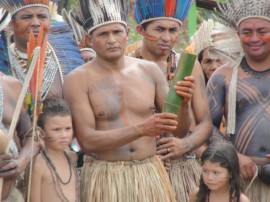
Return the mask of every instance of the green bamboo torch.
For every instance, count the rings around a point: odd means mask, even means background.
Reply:
[[[184,80],[185,76],[190,76],[192,72],[197,56],[193,54],[194,52],[194,48],[192,48],[192,45],[189,45],[181,55],[180,60],[178,66],[174,75],[174,78],[171,84],[168,94],[167,94],[163,109],[163,112],[168,112],[176,114],[178,114],[179,109],[182,103],[183,97],[177,94],[176,93],[174,87],[178,81]]]

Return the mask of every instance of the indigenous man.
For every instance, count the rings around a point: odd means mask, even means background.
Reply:
[[[164,98],[168,90],[168,86],[159,68],[153,63],[124,56],[125,48],[129,31],[125,22],[127,15],[128,1],[95,1],[81,0],[79,12],[76,18],[89,34],[90,43],[97,55],[93,60],[72,72],[66,77],[64,85],[64,97],[70,105],[72,113],[75,133],[82,149],[88,156],[95,152],[95,158],[85,163],[81,176],[81,201],[96,201],[113,202],[126,201],[130,202],[141,201],[147,201],[164,202],[175,201],[175,197],[165,170],[159,158],[155,157],[156,149],[156,136],[168,132],[186,130],[185,126],[177,125],[181,118],[188,116],[188,103],[190,95],[186,95],[182,106],[181,117],[168,113],[153,114],[154,108],[159,113],[162,109]],[[175,86],[176,92],[183,95],[186,90],[193,87],[193,83],[188,80],[179,85]]]
[[[10,153],[6,154],[0,154],[0,177],[4,179],[2,194],[1,198],[3,202],[8,202],[13,201],[20,202],[24,201],[22,195],[14,186],[14,182],[19,174],[24,171],[28,164],[31,158],[31,138],[25,137],[23,135],[27,133],[31,126],[30,118],[28,114],[24,108],[22,108],[19,120],[17,127],[17,135],[20,139],[22,144],[22,148],[19,152],[20,144],[18,146],[13,139],[8,146]],[[20,91],[22,87],[20,82],[16,79],[12,77],[4,75],[1,71],[0,74],[0,130],[7,135],[12,119],[13,115],[15,111],[16,104],[19,97]],[[7,69],[4,65],[7,65],[6,61],[3,57],[4,53],[2,52],[1,63],[1,69]],[[40,147],[39,143],[35,143],[33,153],[34,155],[38,152]],[[5,23],[1,24],[0,31],[5,27]],[[0,19],[1,22],[4,22],[4,19]],[[0,17],[9,17],[4,15]]]
[[[270,185],[263,182],[269,180],[269,165],[270,143],[267,141],[270,137],[269,129],[270,119],[270,112],[269,103],[270,89],[268,84],[270,81],[270,71],[269,67],[270,61],[270,5],[269,0],[234,0],[231,2],[225,0],[226,6],[219,6],[221,11],[221,17],[237,29],[245,55],[241,60],[234,68],[226,66],[218,69],[216,71],[209,80],[207,90],[213,123],[218,128],[224,114],[225,115],[227,124],[226,136],[234,145],[238,152],[241,173],[248,186],[247,195],[251,201],[270,202]],[[258,179],[256,169],[257,167],[261,167],[259,175],[260,179]]]
[[[42,26],[46,34],[49,32],[51,28],[49,5],[49,0],[34,0],[26,1],[18,0],[20,1],[12,0],[4,0],[0,2],[0,6],[11,13],[12,19],[10,25],[13,32],[13,37],[14,43],[11,43],[9,50],[9,54],[11,70],[13,76],[17,78],[23,83],[27,72],[26,66],[27,60],[27,44],[29,37],[30,30],[32,30],[35,36],[37,36]],[[70,62],[64,67],[62,64],[67,59],[65,58],[58,57],[59,49],[59,36],[56,44],[55,39],[55,30],[49,37],[49,41],[52,41],[53,45],[49,43],[47,49],[46,60],[45,58],[44,78],[43,85],[41,91],[42,101],[47,97],[63,97],[62,92],[63,74],[67,74],[65,67],[70,67],[72,63],[72,55],[69,54],[68,58]],[[82,59],[77,65],[83,64]],[[59,28],[56,35],[60,35]],[[68,41],[62,42],[62,44],[70,42]],[[64,54],[67,58],[67,54]]]
[[[205,87],[202,70],[197,61],[191,77],[185,79],[196,79],[195,85],[194,94],[191,102],[196,124],[196,128],[189,135],[189,131],[183,131],[183,133],[175,133],[175,137],[162,138],[158,142],[158,154],[163,155],[162,159],[166,161],[168,159],[173,159],[169,175],[176,195],[179,202],[189,201],[189,194],[198,186],[201,172],[201,168],[196,159],[196,157],[191,151],[205,142],[209,136],[212,128],[208,106],[207,98],[205,94]],[[153,5],[150,1],[144,1],[136,0],[134,5],[135,15],[138,24],[136,28],[139,33],[143,36],[142,44],[131,56],[155,62],[162,71],[170,85],[171,76],[174,72],[177,66],[179,59],[179,55],[172,49],[179,38],[180,29],[183,21],[188,13],[189,7],[192,1],[183,1],[179,0],[172,3],[172,1],[159,1]],[[178,124],[186,124],[182,122]]]

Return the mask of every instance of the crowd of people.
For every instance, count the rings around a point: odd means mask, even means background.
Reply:
[[[270,0],[226,0],[217,7],[219,22],[211,20],[204,21],[190,40],[195,49],[193,54],[198,56],[191,74],[176,82],[175,72],[179,67],[182,52],[175,51],[174,46],[178,42],[183,23],[193,2],[192,0],[159,1],[147,0],[122,1],[116,0],[78,0],[78,7],[68,12],[63,9],[61,17],[51,10],[56,8],[55,1],[43,0],[0,0],[0,132],[4,134],[0,142],[10,139],[7,145],[1,144],[0,152],[0,200],[4,202],[61,202],[218,202],[270,202],[270,145],[267,140],[270,136],[268,128],[270,117],[269,99],[270,93],[267,83],[270,78]],[[131,7],[134,8],[134,17],[137,23],[136,30],[143,38],[133,49],[126,49],[130,29],[127,22]],[[182,99],[174,113],[164,111],[167,94],[172,91]],[[37,65],[31,54],[32,43],[43,44]],[[32,66],[36,68],[33,75],[41,75],[39,79],[33,78],[29,81]],[[32,92],[36,93],[35,98],[31,100]],[[21,92],[28,88],[26,95]],[[15,131],[10,138],[15,123]]]

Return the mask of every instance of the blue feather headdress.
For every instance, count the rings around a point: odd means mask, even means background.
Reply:
[[[0,3],[0,7],[4,9],[10,13],[12,15],[25,8],[36,6],[40,6],[45,7],[49,9],[49,0],[1,0]]]
[[[157,19],[169,19],[174,20],[182,24],[182,23],[189,11],[190,5],[191,7],[192,0],[135,0],[134,7],[134,11],[136,20],[138,24],[143,24],[143,23]]]
[[[54,51],[56,55],[59,60],[59,63],[63,71],[63,75],[65,76],[70,72],[76,68],[84,64],[85,63],[81,55],[76,42],[73,38],[73,34],[72,30],[69,26],[69,25],[63,22],[60,22],[53,20],[51,22],[51,28],[50,32],[48,36],[48,40],[54,50]]]
[[[127,21],[129,5],[129,0],[80,0],[79,7],[78,9],[73,11],[73,16],[76,21],[88,32],[86,33],[90,33],[95,29],[106,24],[109,24],[114,22],[118,22],[123,24],[127,27],[126,21]]]

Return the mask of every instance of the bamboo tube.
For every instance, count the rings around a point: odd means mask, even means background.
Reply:
[[[193,52],[189,49],[193,48],[189,46],[185,50],[181,55],[179,63],[175,73],[174,78],[171,84],[169,92],[166,97],[163,109],[163,112],[169,112],[171,113],[178,114],[179,109],[182,103],[183,97],[179,95],[175,92],[174,86],[176,85],[176,82],[183,80],[186,76],[190,76],[192,72],[197,56],[193,54],[194,50]]]

